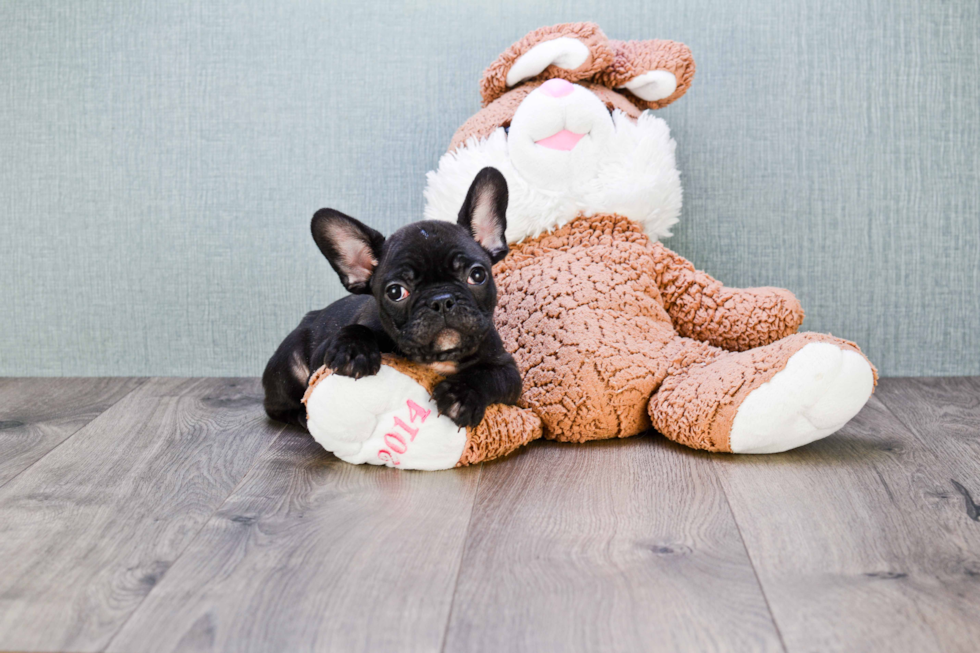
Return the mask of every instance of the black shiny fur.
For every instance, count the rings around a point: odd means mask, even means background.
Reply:
[[[491,167],[478,173],[462,206],[457,224],[439,221],[425,221],[408,225],[385,239],[380,233],[341,213],[325,208],[315,214],[311,226],[315,241],[352,295],[305,316],[297,328],[286,337],[268,363],[263,378],[266,411],[271,418],[305,426],[305,407],[300,403],[312,371],[325,364],[336,373],[356,378],[377,374],[383,352],[396,353],[419,363],[454,362],[457,371],[436,387],[434,397],[440,412],[449,416],[459,426],[474,426],[482,420],[486,407],[494,403],[515,403],[521,392],[521,379],[513,359],[505,350],[492,322],[497,296],[490,269],[508,253],[505,242],[507,189],[503,176]],[[387,294],[394,283],[403,287],[409,295],[397,302]],[[439,334],[453,330],[451,349],[439,348]],[[480,267],[486,272],[483,283],[471,283]]]

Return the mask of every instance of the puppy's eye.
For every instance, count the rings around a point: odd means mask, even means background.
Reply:
[[[403,286],[394,282],[385,288],[385,294],[388,299],[395,302],[400,302],[409,296],[409,291]]]
[[[471,285],[483,285],[486,281],[488,277],[487,271],[482,266],[476,266],[471,270],[467,281]]]

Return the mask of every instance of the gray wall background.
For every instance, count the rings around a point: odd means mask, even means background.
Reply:
[[[398,7],[388,3],[243,0],[217,3],[132,0],[85,2],[0,0],[0,375],[258,375],[277,344],[305,312],[339,298],[343,291],[309,237],[308,218],[321,206],[336,207],[387,231],[422,217],[424,172],[434,166],[457,126],[478,108],[478,75],[498,53],[533,27],[592,18],[613,38],[670,38],[688,43],[699,65],[694,87],[681,101],[662,111],[678,142],[686,205],[670,246],[730,285],[781,285],[796,291],[808,313],[805,329],[830,332],[859,342],[885,375],[980,374],[980,3],[975,0],[786,0],[741,0],[429,2]]]

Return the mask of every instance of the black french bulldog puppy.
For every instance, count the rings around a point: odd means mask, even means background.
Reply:
[[[482,420],[486,407],[494,403],[515,404],[521,392],[521,379],[513,358],[506,352],[492,322],[497,294],[490,267],[508,254],[505,236],[508,195],[506,180],[498,170],[488,167],[477,173],[455,223],[425,220],[402,228],[387,238],[356,220],[332,209],[322,209],[313,216],[311,227],[314,240],[351,294],[321,310],[308,313],[272,356],[264,372],[265,410],[272,419],[306,426],[306,410],[301,402],[311,373],[324,364],[336,373],[356,378],[377,374],[383,352],[392,352],[435,369],[448,377],[435,388],[434,398],[441,413],[449,416],[458,426],[474,426]]]

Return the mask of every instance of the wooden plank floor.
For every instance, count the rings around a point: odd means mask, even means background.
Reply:
[[[0,651],[789,651],[976,651],[980,629],[980,378],[884,379],[866,409],[837,435],[784,455],[739,457],[690,451],[653,434],[583,446],[540,442],[504,460],[464,470],[424,473],[344,464],[322,450],[304,432],[266,421],[256,379],[0,379]]]

